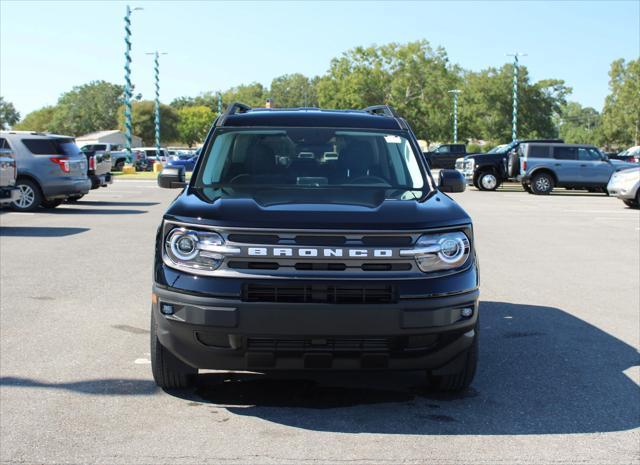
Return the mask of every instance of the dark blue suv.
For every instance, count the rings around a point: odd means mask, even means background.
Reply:
[[[460,390],[469,386],[475,373],[478,350],[478,271],[471,219],[445,192],[461,192],[466,184],[457,171],[442,170],[437,186],[422,158],[418,142],[407,122],[386,105],[350,111],[312,109],[254,109],[234,103],[212,126],[188,186],[181,168],[166,168],[159,177],[159,186],[185,189],[169,207],[158,230],[155,256],[151,332],[151,354],[154,379],[162,388],[182,388],[193,383],[199,369],[268,371],[281,370],[425,370],[430,385],[441,390]]]

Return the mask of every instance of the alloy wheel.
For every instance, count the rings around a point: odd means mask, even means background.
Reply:
[[[20,197],[14,202],[18,207],[24,209],[31,207],[35,200],[35,192],[30,186],[22,184],[18,186],[20,193]]]
[[[484,189],[488,190],[492,190],[496,188],[497,184],[497,178],[492,174],[486,174],[482,176],[481,180],[481,184]]]

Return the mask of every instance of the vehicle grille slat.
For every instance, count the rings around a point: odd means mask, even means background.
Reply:
[[[359,304],[379,304],[396,302],[396,298],[393,286],[384,285],[380,286],[354,287],[327,285],[311,285],[307,284],[293,285],[245,284],[243,291],[243,301],[252,302],[312,303]]]

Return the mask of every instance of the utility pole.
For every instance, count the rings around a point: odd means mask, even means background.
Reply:
[[[456,89],[447,91],[453,95],[453,144],[457,143],[458,129],[458,96],[461,90]]]
[[[518,103],[518,85],[519,63],[519,57],[528,55],[523,53],[518,52],[514,52],[506,55],[514,57],[514,63],[513,86],[513,101],[512,124],[512,139],[514,142],[517,138],[517,125]]]
[[[137,7],[132,10],[127,4],[126,8],[125,23],[125,91],[124,95],[125,111],[125,126],[126,140],[125,147],[127,154],[127,162],[131,163],[132,120],[132,110],[131,101],[133,89],[130,77],[131,72],[130,67],[132,61],[131,56],[131,21],[130,19],[132,11],[142,10],[143,8]]]
[[[154,67],[155,89],[155,117],[154,121],[155,125],[155,134],[156,156],[156,160],[160,162],[160,105],[159,94],[160,90],[159,81],[159,56],[168,54],[164,52],[160,53],[156,51],[154,52],[148,52],[147,55],[154,55]]]

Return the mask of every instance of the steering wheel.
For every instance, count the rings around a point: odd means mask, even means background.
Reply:
[[[389,182],[385,179],[377,176],[365,175],[366,176],[361,176],[349,181],[349,184],[383,184],[389,186]]]

